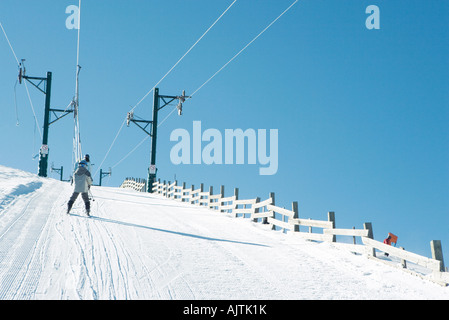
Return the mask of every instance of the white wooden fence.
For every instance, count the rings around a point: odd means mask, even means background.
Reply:
[[[147,184],[145,179],[126,178],[120,187],[121,188],[128,188],[141,192],[145,192],[146,190],[146,186]]]
[[[328,212],[327,220],[316,220],[299,218],[297,202],[293,202],[290,210],[275,205],[275,193],[270,193],[268,198],[262,201],[258,198],[242,200],[238,198],[238,188],[234,188],[234,196],[224,197],[224,189],[222,185],[219,193],[214,195],[211,186],[208,192],[203,190],[203,184],[196,190],[193,185],[187,189],[185,183],[179,187],[176,181],[172,183],[166,183],[159,180],[153,184],[152,192],[161,195],[170,199],[208,208],[217,212],[226,213],[234,217],[248,218],[257,223],[269,224],[273,230],[282,230],[282,232],[289,232],[294,236],[313,241],[328,242],[340,247],[346,248],[352,252],[366,254],[368,258],[383,262],[386,260],[376,258],[376,251],[385,253],[402,260],[401,267],[413,274],[430,280],[445,286],[449,284],[449,273],[445,269],[440,240],[431,241],[432,258],[425,257],[402,249],[387,245],[373,239],[373,229],[371,223],[367,222],[363,224],[363,229],[336,229],[335,212]],[[122,188],[131,188],[135,190],[145,192],[146,182],[135,179],[130,179],[122,184]],[[428,269],[432,272],[430,278],[407,268],[407,261]],[[344,242],[337,242],[337,237],[352,237],[354,243]],[[359,245],[355,238],[360,238]],[[321,232],[316,232],[317,228]]]

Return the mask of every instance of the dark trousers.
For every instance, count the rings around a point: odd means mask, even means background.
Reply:
[[[90,203],[89,199],[88,194],[87,192],[82,192],[81,195],[83,200],[85,204],[86,209],[89,213],[90,209]],[[73,192],[73,193],[68,202],[68,210],[70,211],[71,207],[72,209],[73,204],[79,195],[81,193],[77,192]]]

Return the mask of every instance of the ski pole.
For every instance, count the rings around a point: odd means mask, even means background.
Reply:
[[[91,191],[89,187],[88,191],[90,196],[92,200],[92,201],[96,201],[95,200]]]

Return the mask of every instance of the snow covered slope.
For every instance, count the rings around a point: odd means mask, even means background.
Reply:
[[[91,219],[85,216],[82,200],[77,200],[70,216],[65,213],[67,201],[72,191],[70,184],[0,166],[0,299],[400,299],[449,299],[449,289],[378,262],[334,248],[330,244],[310,242],[270,230],[265,226],[234,218],[205,209],[151,195],[117,188],[93,187],[94,200]]]

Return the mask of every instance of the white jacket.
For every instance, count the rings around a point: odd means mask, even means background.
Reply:
[[[78,167],[74,174],[74,192],[78,192],[81,193],[85,192],[87,193],[89,189],[89,186],[92,185],[93,181],[90,173],[86,168],[82,167]]]

